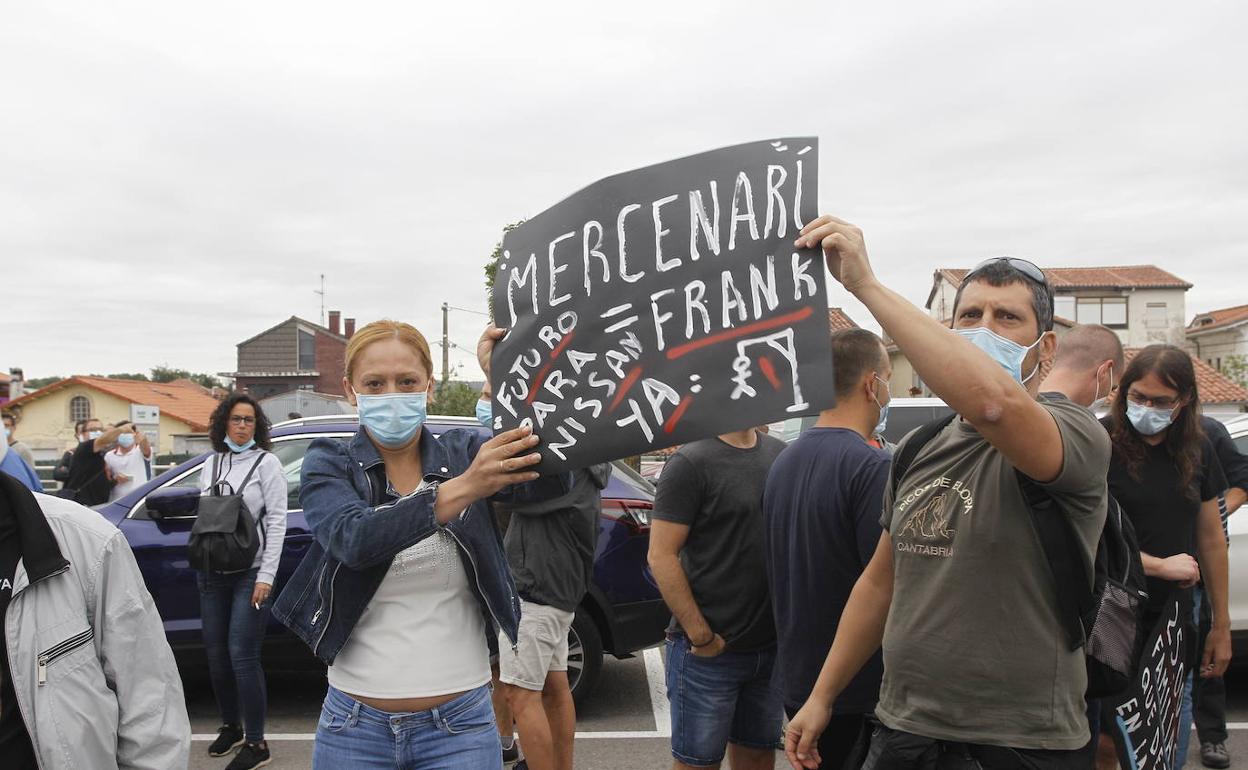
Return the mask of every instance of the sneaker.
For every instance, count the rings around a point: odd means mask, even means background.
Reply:
[[[1208,742],[1201,744],[1201,761],[1204,766],[1210,768],[1216,768],[1220,770],[1231,767],[1231,760],[1225,744],[1221,742],[1216,743]]]
[[[232,762],[227,766],[225,770],[250,770],[264,766],[269,765],[271,761],[270,753],[265,742],[257,743],[244,743]]]
[[[218,737],[209,745],[208,754],[213,757],[220,757],[228,754],[244,743],[244,732],[240,726],[227,724],[218,729]]]
[[[520,754],[518,744],[514,737],[510,739],[505,739],[500,737],[500,742],[502,749],[503,760],[505,764],[514,763],[519,760]]]

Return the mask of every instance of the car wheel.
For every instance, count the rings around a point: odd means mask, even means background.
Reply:
[[[596,685],[602,666],[602,645],[601,636],[590,614],[582,609],[578,608],[568,635],[568,678],[571,691],[578,708],[585,702]]]

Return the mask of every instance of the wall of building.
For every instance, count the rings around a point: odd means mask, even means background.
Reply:
[[[316,379],[314,389],[318,392],[330,395],[343,396],[342,380],[344,368],[346,343],[319,330],[315,335],[315,348],[316,366],[321,375]]]
[[[1192,355],[1201,359],[1219,371],[1224,371],[1223,367],[1227,358],[1231,356],[1242,356],[1248,358],[1248,325],[1244,325],[1188,338],[1187,346]]]
[[[91,416],[110,424],[130,419],[130,402],[85,386],[74,385],[22,405],[21,419],[16,431],[16,437],[28,444],[39,461],[58,459],[63,452],[75,446],[74,423],[70,415],[70,402],[75,396],[84,395],[91,403]],[[162,412],[159,430],[160,442],[159,451],[164,452],[173,446],[173,435],[191,433],[191,426]]]
[[[297,322],[291,320],[257,338],[238,346],[238,372],[256,371],[296,371],[298,367]]]
[[[1128,328],[1125,335],[1120,334],[1125,345],[1129,347],[1140,347],[1160,343],[1184,346],[1186,339],[1185,291],[1177,289],[1153,289],[1127,292],[1128,304]],[[1149,303],[1164,303],[1166,307],[1165,326],[1151,327],[1147,325],[1148,307]]]

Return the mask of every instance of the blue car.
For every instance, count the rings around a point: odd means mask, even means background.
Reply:
[[[605,653],[621,658],[662,641],[669,616],[646,560],[655,487],[618,460],[603,492],[599,539],[595,556],[593,585],[577,610],[569,639],[569,678],[577,703],[582,703],[596,683]],[[207,453],[171,469],[125,497],[96,508],[125,534],[160,612],[170,644],[185,662],[203,651],[196,572],[189,567],[185,548],[197,511],[201,473]],[[322,437],[349,438],[359,429],[353,414],[282,422],[272,429],[272,451],[282,462],[288,486],[289,520],[277,581],[279,592],[311,545],[312,538],[299,503],[302,460],[313,439]],[[266,637],[266,666],[273,668],[315,666],[315,658],[275,620]],[[484,431],[473,418],[430,417],[427,426],[436,435],[453,427]]]

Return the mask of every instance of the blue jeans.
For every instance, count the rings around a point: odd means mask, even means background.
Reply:
[[[488,685],[483,685],[437,708],[420,712],[394,713],[377,710],[361,703],[331,686],[328,690],[318,724],[312,761],[313,770],[336,770],[340,768],[373,770],[502,770],[502,755]]]
[[[256,742],[263,740],[267,699],[265,679],[260,659],[262,644],[270,613],[268,599],[257,612],[251,601],[258,571],[254,569],[234,574],[200,573],[198,577],[203,635],[208,661],[211,681],[223,724],[240,725],[240,709],[246,740]]]
[[[671,705],[672,755],[681,762],[693,766],[713,766],[723,761],[729,742],[753,749],[774,750],[780,739],[783,714],[783,698],[772,682],[776,653],[775,648],[749,653],[725,652],[715,658],[703,658],[692,654],[688,638],[682,634],[669,634],[667,641],[667,693]]]

